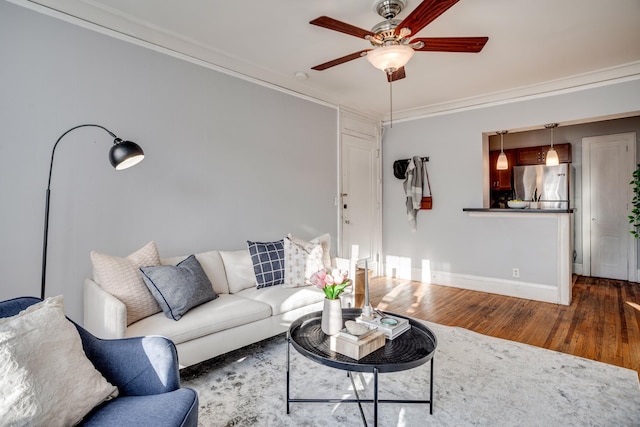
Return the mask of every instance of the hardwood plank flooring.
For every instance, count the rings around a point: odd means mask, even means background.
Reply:
[[[418,282],[381,277],[370,280],[369,292],[372,306],[382,309],[445,325],[462,327],[483,334],[549,349],[632,369],[640,373],[640,283],[578,276],[574,276],[573,299],[571,306],[566,306]]]

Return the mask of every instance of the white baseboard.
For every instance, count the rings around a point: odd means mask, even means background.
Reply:
[[[411,280],[427,283],[458,288],[491,293],[527,299],[558,304],[562,304],[559,289],[554,286],[525,282],[459,274],[447,272],[435,271],[431,270],[429,277],[423,277],[423,273],[421,269],[412,269],[411,274]]]

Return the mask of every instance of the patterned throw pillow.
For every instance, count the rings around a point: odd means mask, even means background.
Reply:
[[[94,273],[96,280],[103,289],[117,298],[126,305],[127,312],[127,325],[152,315],[161,311],[161,309],[145,284],[139,268],[143,266],[153,266],[162,264],[155,242],[150,242],[142,248],[124,258],[117,257],[99,253],[94,251],[90,254],[94,269]]]
[[[284,283],[284,254],[283,239],[275,242],[257,242],[247,241],[247,243],[253,266],[258,289],[276,285],[280,285]]]
[[[325,267],[331,267],[331,257],[330,253],[331,245],[331,239],[330,234],[326,233],[315,238],[308,242],[304,240],[293,236],[289,233],[287,237],[293,242],[299,245],[304,245],[310,243],[320,243],[322,247],[322,260]]]
[[[283,287],[290,288],[302,286],[310,284],[309,280],[312,274],[323,268],[323,263],[322,259],[323,251],[320,242],[305,242],[302,244],[296,244],[290,238],[285,238],[283,242],[284,246],[285,264],[285,271]]]

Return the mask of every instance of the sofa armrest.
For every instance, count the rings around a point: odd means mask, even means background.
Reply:
[[[103,340],[95,337],[83,328],[76,325],[82,339],[84,352],[96,368],[110,383],[118,387],[121,396],[138,396],[158,394],[174,391],[180,388],[179,368],[177,351],[173,342],[165,337],[157,336],[138,337],[110,340]]]
[[[105,339],[115,339],[125,337],[127,322],[126,306],[122,302],[112,295],[102,289],[97,283],[92,280],[87,278],[84,283],[84,327],[90,332],[97,337]]]

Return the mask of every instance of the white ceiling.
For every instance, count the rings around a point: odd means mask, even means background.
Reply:
[[[394,119],[414,116],[556,90],[624,78],[640,78],[640,0],[461,0],[415,36],[422,37],[489,36],[489,41],[479,54],[418,52],[406,67],[407,77],[393,84],[393,103]],[[380,118],[389,118],[389,85],[384,74],[362,58],[322,71],[311,70],[312,66],[370,47],[369,41],[311,25],[309,21],[323,14],[367,30],[383,19],[373,11],[374,0],[180,0],[39,0],[34,2],[116,31],[186,55],[211,65],[297,92],[333,104],[346,106]],[[397,17],[402,19],[419,4],[419,0],[408,0],[407,8]],[[307,73],[307,80],[295,79],[296,72]]]

